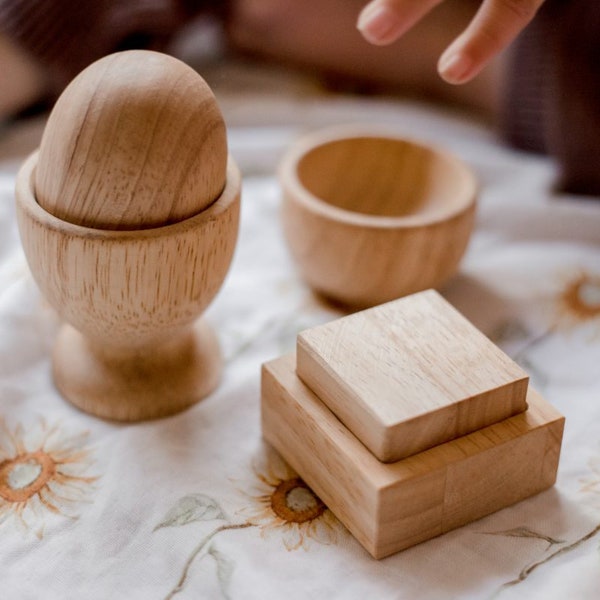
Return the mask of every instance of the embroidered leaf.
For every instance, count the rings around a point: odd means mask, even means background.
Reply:
[[[558,540],[546,535],[538,533],[526,527],[522,526],[510,530],[493,532],[482,532],[488,535],[493,535],[510,537],[533,538],[543,540],[549,543],[550,545],[564,543],[564,540]]]
[[[234,569],[233,561],[219,551],[212,544],[207,552],[215,560],[217,567],[217,575],[223,596],[228,600],[230,596],[229,595],[228,590]]]
[[[545,558],[528,566],[522,570],[517,578],[502,585],[502,588],[513,586],[525,580],[533,571],[557,557],[569,552],[578,547],[583,543],[600,533],[600,525],[597,525],[596,527],[583,537],[578,539],[572,543],[557,550]]]
[[[163,527],[182,526],[192,522],[201,521],[206,521],[220,519],[227,519],[219,504],[212,498],[203,494],[193,494],[180,498],[177,502],[168,512],[162,522],[155,527],[154,531]]]

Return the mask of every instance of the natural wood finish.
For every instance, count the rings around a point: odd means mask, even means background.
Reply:
[[[176,58],[151,51],[131,51],[109,55],[88,67],[65,89],[50,115],[38,152],[24,163],[17,180],[17,214],[22,242],[32,273],[46,298],[67,323],[59,334],[53,357],[53,374],[59,391],[76,406],[104,418],[129,421],[160,417],[183,409],[212,391],[220,378],[221,360],[216,338],[205,323],[193,324],[219,290],[230,265],[237,239],[241,177],[236,165],[228,159],[225,125],[212,91],[196,72]]]
[[[556,476],[565,419],[531,389],[528,395],[528,410],[501,422],[395,463],[381,463],[351,434],[296,375],[294,355],[289,355],[264,365],[262,376],[262,426],[265,439],[273,445],[359,541],[376,558],[381,558],[475,520],[553,486]]]
[[[60,219],[92,228],[138,230],[177,222],[195,215],[214,201],[223,190],[227,160],[227,147],[225,125],[214,95],[202,77],[181,61],[161,53],[140,50],[117,53],[103,58],[88,67],[71,82],[53,108],[41,141],[39,162],[35,177],[36,197],[41,206]]]
[[[180,335],[167,335],[164,339],[156,340],[148,351],[142,352],[132,351],[128,348],[108,348],[95,344],[69,325],[61,327],[53,353],[53,376],[58,389],[64,397],[83,410],[104,418],[122,421],[133,421],[160,417],[178,412],[197,402],[212,392],[219,382],[222,369],[220,349],[214,331],[204,320],[200,318],[192,327],[184,329]]]
[[[303,331],[297,338],[297,374],[380,461],[391,462],[461,436],[526,410],[528,375],[434,290],[428,290]]]
[[[162,416],[178,411],[212,389],[218,379],[220,361],[214,341],[203,327],[192,329],[194,321],[204,310],[220,288],[232,259],[238,231],[241,176],[233,161],[229,162],[225,187],[221,195],[207,208],[191,218],[163,227],[133,231],[115,231],[89,228],[67,222],[47,212],[36,202],[33,178],[38,158],[35,153],[23,165],[17,179],[17,216],[23,247],[33,275],[45,297],[64,319],[84,336],[85,341],[68,329],[61,334],[54,355],[54,371],[57,385],[74,404],[103,417],[120,420],[137,420]]]
[[[310,286],[323,295],[350,307],[373,306],[420,290],[438,287],[454,274],[465,251],[473,227],[477,190],[475,179],[467,167],[449,154],[368,127],[346,126],[311,133],[294,144],[282,159],[279,174],[284,196],[283,221],[285,236],[301,274]]]

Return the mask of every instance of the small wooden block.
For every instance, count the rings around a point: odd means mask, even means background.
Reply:
[[[427,290],[305,331],[298,336],[297,353],[297,374],[380,461],[395,461],[477,430],[526,410],[528,375],[434,290]]]
[[[295,374],[295,356],[287,355],[262,366],[262,428],[265,439],[272,444],[359,541],[376,558],[381,558],[475,520],[548,488],[555,482],[565,419],[531,389],[527,397],[529,407],[527,411],[470,434],[391,464],[380,463]]]

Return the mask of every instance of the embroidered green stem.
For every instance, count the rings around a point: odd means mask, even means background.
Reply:
[[[503,588],[515,585],[523,581],[536,569],[540,566],[548,562],[559,555],[567,553],[592,538],[600,532],[600,523],[594,529],[584,536],[567,546],[561,548],[544,559],[527,567],[521,571],[518,578],[503,584]]]
[[[194,550],[187,560],[180,578],[177,584],[165,598],[165,600],[170,600],[177,594],[182,591],[185,585],[191,565],[197,556],[214,536],[223,531],[239,529],[255,526],[251,523],[246,523],[232,524],[225,524],[218,527],[205,537]]]

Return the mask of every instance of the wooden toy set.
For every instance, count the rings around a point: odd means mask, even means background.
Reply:
[[[455,273],[473,228],[477,185],[468,168],[449,154],[370,129],[353,127],[314,133],[292,147],[281,163],[284,233],[300,273],[316,292],[350,308],[370,308],[299,334],[296,354],[282,357],[262,366],[262,421],[264,435],[374,557],[380,558],[481,517],[551,486],[556,477],[564,419],[529,386],[527,375],[433,290]],[[221,287],[237,242],[241,177],[227,150],[224,122],[212,92],[200,76],[178,60],[155,52],[131,51],[108,56],[87,68],[67,87],[51,114],[39,149],[23,165],[17,180],[17,213],[23,247],[33,275],[48,301],[65,321],[53,352],[53,378],[62,395],[81,409],[104,418],[131,421],[160,417],[185,409],[211,392],[218,383],[222,364],[215,335],[199,317]]]
[[[264,364],[262,378],[262,424],[264,435],[375,558],[381,558],[479,518],[552,486],[556,476],[565,419],[529,386],[526,374],[433,290],[428,290],[307,330],[298,336],[297,353]]]

